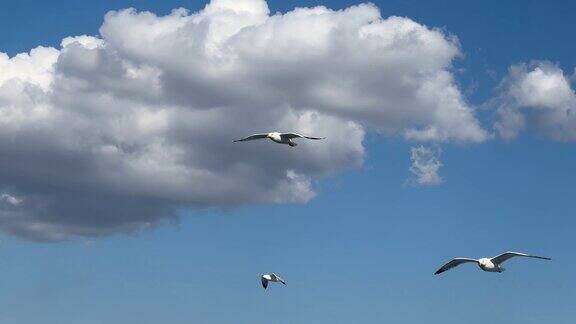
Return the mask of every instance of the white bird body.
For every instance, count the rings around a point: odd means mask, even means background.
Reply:
[[[289,144],[287,143],[286,143],[286,139],[283,139],[281,135],[281,133],[277,132],[272,132],[267,134],[268,138],[277,143],[284,144]]]
[[[502,272],[503,270],[503,268],[501,268],[497,265],[492,262],[491,259],[487,258],[482,258],[478,260],[478,264],[481,269],[488,272]]]
[[[269,282],[279,282],[285,285],[286,285],[286,282],[279,276],[274,273],[270,273],[272,274],[265,274],[261,276],[261,282],[264,289],[268,289],[267,288]]]
[[[464,263],[477,263],[481,270],[488,272],[495,272],[502,273],[505,269],[500,265],[504,262],[513,257],[524,257],[541,259],[546,260],[551,260],[550,258],[532,255],[516,252],[506,252],[492,258],[482,258],[477,260],[468,258],[455,258],[451,260],[445,264],[439,269],[434,274],[439,274],[449,270],[460,265]]]
[[[276,143],[289,145],[293,147],[297,145],[292,139],[298,138],[302,138],[316,140],[320,140],[325,138],[307,136],[295,133],[291,133],[269,132],[271,133],[254,134],[245,138],[239,139],[233,142],[238,142],[249,141],[259,139],[263,139],[267,138],[271,140]]]

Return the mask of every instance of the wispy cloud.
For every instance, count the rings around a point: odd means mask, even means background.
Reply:
[[[408,184],[426,186],[437,185],[443,182],[439,174],[439,171],[442,165],[439,159],[441,152],[441,148],[432,148],[419,145],[421,146],[411,147],[411,155],[410,157],[412,164],[409,170],[413,176],[408,180]]]
[[[12,206],[16,206],[20,205],[23,201],[24,200],[13,195],[7,193],[3,193],[1,194],[0,195],[0,202],[6,203]]]

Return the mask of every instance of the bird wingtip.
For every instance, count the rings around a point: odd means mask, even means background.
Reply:
[[[532,257],[545,260],[552,260],[552,258],[548,257],[539,256],[535,255],[530,256]]]

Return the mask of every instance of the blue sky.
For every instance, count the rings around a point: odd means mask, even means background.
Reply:
[[[7,323],[159,323],[423,323],[484,323],[488,317],[503,323],[572,323],[576,316],[573,248],[575,227],[573,185],[576,181],[574,143],[550,140],[534,132],[526,132],[514,141],[493,140],[480,144],[450,144],[442,146],[442,185],[418,188],[407,184],[410,144],[396,136],[383,136],[370,131],[365,140],[366,160],[361,167],[314,180],[317,196],[305,204],[259,204],[215,211],[187,212],[177,220],[138,234],[119,234],[96,239],[83,239],[47,244],[30,242],[3,233],[0,249],[3,276],[0,299],[0,321]],[[441,27],[458,37],[464,57],[456,60],[456,79],[472,105],[480,107],[479,119],[490,118],[489,102],[510,65],[533,60],[551,60],[570,75],[576,65],[576,46],[569,36],[575,4],[546,4],[538,0],[521,3],[492,1],[476,4],[452,1],[374,1],[384,16],[403,15],[428,26]],[[130,7],[165,14],[180,5],[196,12],[206,4],[194,1],[121,1],[93,4],[77,1],[5,3],[0,24],[0,51],[13,55],[41,45],[57,47],[63,37],[74,35],[96,35],[107,10]],[[454,256],[482,257],[495,255],[509,249],[553,257],[554,261],[511,260],[503,274],[480,273],[474,266],[464,266],[441,276],[432,275],[439,265]],[[270,10],[284,12],[296,6],[324,5],[339,10],[357,1],[320,1],[269,1]],[[258,276],[265,272],[281,273],[289,285],[262,291]]]

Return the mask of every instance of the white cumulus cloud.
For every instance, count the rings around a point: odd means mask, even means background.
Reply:
[[[184,209],[232,207],[243,204],[306,202],[314,196],[313,179],[363,164],[365,131],[375,131],[418,141],[477,143],[488,138],[454,80],[451,69],[453,60],[461,54],[455,37],[403,17],[382,18],[376,5],[364,4],[337,11],[325,7],[299,8],[283,14],[271,14],[264,0],[214,0],[197,13],[178,8],[166,16],[131,9],[108,12],[97,36],[66,36],[59,49],[40,47],[11,58],[0,53],[0,164],[0,191],[26,198],[16,205],[0,205],[0,229],[35,240],[58,240],[81,236],[98,236],[148,228]],[[299,132],[328,138],[321,142],[305,142],[294,149],[265,141],[237,144],[231,140],[253,133],[274,130]]]
[[[527,127],[532,127],[542,134],[553,139],[563,141],[576,141],[576,95],[571,85],[570,77],[564,74],[561,68],[547,61],[543,61],[530,64],[520,64],[510,67],[509,72],[502,85],[502,95],[500,99],[498,111],[500,118],[495,124],[495,128],[504,139],[513,139],[523,130]]]

